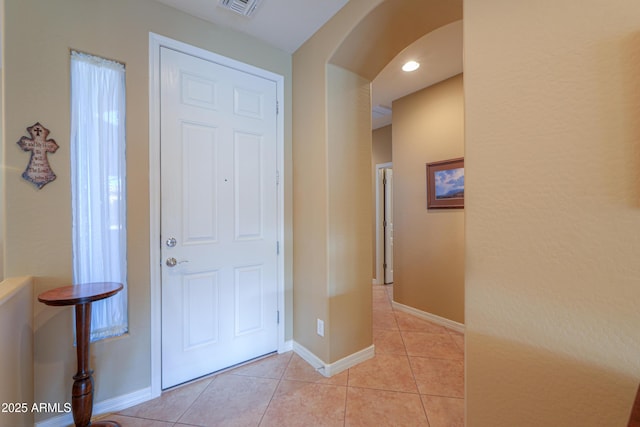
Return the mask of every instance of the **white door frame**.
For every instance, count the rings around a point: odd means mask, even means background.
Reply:
[[[380,178],[380,170],[393,167],[392,161],[386,163],[376,164],[375,169],[376,184],[375,209],[376,239],[375,237],[376,259],[376,276],[373,281],[373,284],[383,285],[385,282],[383,266],[384,262],[384,230],[383,226],[384,218],[384,187],[381,179]]]
[[[151,322],[150,326],[151,340],[151,398],[161,396],[161,285],[160,198],[160,48],[165,47],[188,54],[273,81],[277,87],[276,96],[279,107],[284,105],[284,77],[266,70],[153,33],[149,33],[149,174],[150,230],[150,284]],[[279,258],[277,267],[278,305],[280,320],[278,327],[278,352],[286,351],[285,342],[285,307],[284,264],[286,248],[284,244],[284,183],[281,179],[284,175],[284,108],[280,108],[277,117],[277,135],[276,139],[277,149],[277,173],[280,180],[277,190]]]

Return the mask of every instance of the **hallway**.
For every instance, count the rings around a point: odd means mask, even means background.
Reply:
[[[305,361],[292,352],[270,356],[252,363],[178,387],[166,392],[159,398],[106,417],[128,427],[212,426],[410,426],[455,427],[464,425],[464,335],[391,308],[391,286],[373,286],[373,335],[376,354],[374,358],[327,379],[314,371]]]

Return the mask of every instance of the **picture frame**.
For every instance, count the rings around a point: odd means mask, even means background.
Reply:
[[[464,157],[435,162],[426,163],[427,203],[427,209],[457,209],[464,208]]]

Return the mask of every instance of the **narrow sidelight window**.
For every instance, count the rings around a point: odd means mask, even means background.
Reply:
[[[73,280],[76,285],[94,282],[118,282],[124,284],[124,289],[113,297],[92,303],[91,342],[123,334],[128,331],[127,297],[126,209],[125,114],[125,68],[123,64],[75,51],[71,53],[71,159]]]

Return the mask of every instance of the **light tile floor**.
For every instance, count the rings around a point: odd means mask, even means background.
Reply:
[[[373,286],[373,337],[375,348],[375,357],[330,378],[323,377],[297,355],[291,352],[271,356],[217,375],[213,375],[165,392],[159,398],[106,417],[128,427],[211,426],[367,426],[410,426],[455,427],[464,425],[463,377],[464,335],[391,308],[391,286]]]

